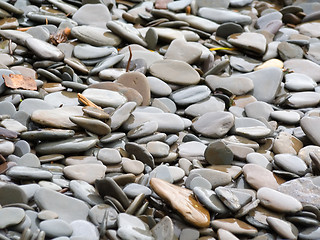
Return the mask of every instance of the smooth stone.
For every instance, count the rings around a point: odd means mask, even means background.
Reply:
[[[65,139],[74,136],[75,132],[73,130],[53,129],[40,129],[42,130],[29,131],[21,133],[20,138],[21,136],[21,139],[29,141],[40,140],[48,140]]]
[[[205,78],[206,85],[207,84],[213,92],[215,90],[220,88],[225,89],[236,95],[243,95],[249,92],[254,89],[253,81],[249,78],[238,76],[225,77],[221,77],[213,75],[210,75]]]
[[[213,165],[226,165],[231,164],[231,163],[233,160],[233,154],[229,147],[224,143],[223,142],[219,140],[209,144],[204,153],[205,158],[207,162]]]
[[[315,145],[320,146],[320,140],[318,132],[318,128],[316,127],[320,119],[318,116],[304,116],[300,121],[301,128],[302,128],[304,132],[308,137]]]
[[[36,151],[37,153],[42,155],[46,154],[61,153],[59,154],[74,153],[83,152],[93,147],[98,141],[98,139],[91,137],[85,137],[81,138],[78,138],[63,140],[58,141],[41,143],[36,146]]]
[[[240,220],[233,218],[229,218],[225,219],[217,219],[212,221],[212,224],[215,229],[219,229],[221,228],[230,232],[234,234],[242,234],[248,236],[252,236],[250,237],[256,236],[258,232],[256,228]]]
[[[149,121],[145,122],[141,125],[136,127],[136,128],[131,129],[127,134],[127,137],[130,138],[138,138],[147,136],[152,134],[156,132],[158,128],[158,123],[155,121]]]
[[[190,142],[182,143],[178,146],[178,152],[180,157],[188,159],[192,161],[194,159],[204,160],[204,154],[207,147],[206,145],[200,142],[196,141],[188,141]]]
[[[19,111],[23,111],[29,114],[30,115],[36,110],[41,110],[39,109],[45,110],[54,109],[54,108],[51,104],[44,101],[45,100],[40,99],[26,98],[28,99],[24,99],[19,105]]]
[[[184,170],[179,167],[175,166],[169,166],[168,169],[172,178],[174,183],[177,182],[181,181],[185,176],[185,174]]]
[[[159,165],[161,166],[157,166],[150,174],[150,177],[148,178],[155,178],[163,180],[170,183],[173,183],[173,178],[171,174],[168,166],[164,165]]]
[[[60,128],[72,129],[76,128],[76,124],[75,124],[69,120],[69,117],[74,116],[79,116],[83,115],[82,108],[83,107],[77,106],[67,106],[65,107],[64,107],[53,109],[36,110],[32,113],[31,118],[31,120],[37,123],[42,125],[51,127]]]
[[[297,27],[297,31],[298,29],[300,33],[304,35],[316,38],[320,36],[320,32],[318,30],[319,25],[320,27],[320,23],[317,21],[313,21],[315,22],[303,23],[298,26]]]
[[[300,232],[299,233],[298,237],[300,238],[298,239],[309,240],[315,240],[319,238],[320,236],[320,227],[316,226],[318,227],[311,227],[307,228]]]
[[[91,184],[93,184],[94,183],[96,179],[102,179],[105,175],[107,168],[106,166],[98,164],[78,164],[80,165],[76,165],[66,166],[63,170],[63,172],[68,178],[76,180],[82,180]]]
[[[299,123],[301,116],[300,118],[300,114],[294,111],[286,110],[278,110],[280,111],[275,111],[271,112],[270,117],[275,120],[281,122],[288,124],[292,124],[294,125],[298,123]]]
[[[58,214],[52,211],[48,210],[44,210],[40,211],[37,215],[37,216],[40,220],[44,220],[57,219],[59,217]]]
[[[284,42],[283,42],[278,45],[278,51],[280,58],[284,61],[290,59],[302,59],[303,57],[303,52],[302,48],[298,46],[295,44]]]
[[[264,35],[259,33],[245,32],[241,33],[236,33],[228,36],[228,42],[235,46],[236,47],[242,48],[249,51],[262,55],[265,53],[267,45],[267,41]]]
[[[168,98],[162,97],[164,98],[154,98],[151,106],[159,109],[166,113],[175,113],[177,109],[177,107],[174,101]]]
[[[72,92],[62,91],[60,92],[56,92],[47,94],[44,98],[44,101],[50,104],[56,108],[57,108],[62,105],[65,106],[76,106],[78,105],[78,101],[77,94]]]
[[[153,157],[157,157],[159,158],[168,156],[170,148],[169,147],[167,144],[159,141],[151,141],[147,143],[146,147],[147,149]]]
[[[297,156],[290,154],[278,154],[274,156],[274,160],[275,164],[284,170],[287,171],[291,172],[300,176],[304,176],[305,175],[308,168],[306,164],[302,159]]]
[[[320,206],[319,198],[320,190],[319,186],[315,184],[312,180],[312,178],[308,178],[304,177],[288,181],[280,185],[278,189],[280,192],[291,196],[302,203],[304,205],[310,205],[310,204],[315,206],[318,207]]]
[[[6,30],[0,30],[0,35],[5,38],[7,39],[11,39],[14,42],[20,45],[25,46],[26,44],[26,39],[31,38],[32,38],[32,35],[28,34],[29,33],[13,30],[9,30],[10,29]]]
[[[55,183],[49,181],[45,181],[41,180],[43,181],[39,181],[39,183],[38,183],[40,187],[48,188],[53,190],[56,191],[61,191],[62,189],[62,187],[61,187]]]
[[[282,20],[283,14],[277,11],[273,12],[271,12],[263,15],[258,18],[256,23],[256,27],[259,29],[264,29],[271,21],[278,20]]]
[[[14,155],[19,156],[17,157],[21,157],[25,154],[30,152],[31,150],[30,145],[27,141],[23,140],[17,140],[19,141],[15,142],[15,148]]]
[[[153,94],[157,96],[168,96],[172,91],[172,90],[168,84],[167,84],[163,81],[158,78],[150,76],[147,77],[149,83],[150,89],[151,94]]]
[[[284,132],[280,132],[280,134],[276,137],[274,142],[273,149],[272,149],[275,154],[286,153],[294,154],[294,155],[298,153],[301,148],[303,147],[303,143],[298,139],[290,134],[291,133]]]
[[[117,235],[122,239],[133,239],[150,240],[154,239],[148,225],[138,218],[138,217],[124,213],[120,213],[118,216],[118,226]]]
[[[245,179],[253,188],[258,190],[259,189],[263,187],[269,187],[267,188],[277,189],[279,185],[277,181],[272,172],[261,166],[254,164],[246,164],[243,168],[243,172]]]
[[[141,174],[144,170],[144,165],[141,161],[137,160],[133,160],[125,158],[123,158],[122,161],[122,167],[125,173],[131,173],[137,175]]]
[[[319,42],[314,42],[316,43],[310,43],[309,46],[308,52],[306,54],[306,58],[318,64],[320,63],[320,59],[319,52],[320,54],[319,50],[320,46]]]
[[[154,121],[158,123],[158,131],[162,132],[171,133],[175,133],[183,130],[185,127],[183,120],[178,116],[174,114],[170,113],[158,113],[144,112],[140,112],[134,111],[129,118],[123,125],[123,128],[130,131],[130,130],[142,125],[146,122],[150,121]]]
[[[283,61],[280,61],[282,60],[271,58],[273,59],[270,59],[266,61],[260,65],[254,68],[255,71],[270,67],[276,67],[282,69],[283,67]]]
[[[148,165],[153,168],[154,168],[154,159],[153,157],[147,149],[143,146],[133,142],[127,142],[125,146],[125,150],[130,154],[131,154],[135,155],[137,159]]]
[[[10,102],[0,102],[0,115],[8,115],[12,117],[16,112],[15,106]]]
[[[210,33],[215,32],[219,26],[220,25],[212,21],[198,16],[186,14],[187,13],[177,13],[179,14],[175,14],[175,18],[181,21],[183,21],[187,22],[190,26],[191,27]]]
[[[91,221],[96,225],[102,224],[104,220],[107,220],[107,225],[108,227],[112,227],[116,226],[117,215],[118,215],[117,211],[112,207],[106,204],[97,204],[90,209],[89,216]],[[105,219],[105,214],[107,211],[108,215]]]
[[[7,175],[10,177],[21,180],[51,180],[52,178],[52,173],[46,170],[31,167],[19,166],[13,166],[6,172],[6,176]]]
[[[206,86],[200,85],[202,86],[191,86],[184,88],[179,89],[171,93],[170,97],[176,104],[181,105],[188,105],[193,104],[205,99],[209,96],[211,92],[209,88]]]
[[[63,60],[64,56],[64,55],[57,47],[39,39],[33,38],[27,38],[25,41],[26,46],[32,51],[33,51],[36,56],[42,59],[57,61],[59,61]]]
[[[9,207],[5,208],[1,208],[0,211],[0,229],[4,229],[10,226],[18,224],[24,219],[25,215],[25,213],[23,209],[15,207]]]
[[[254,118],[256,119],[263,118],[267,120],[269,120],[270,114],[274,111],[271,105],[267,103],[261,101],[257,101],[257,102],[250,103],[245,106],[245,112],[247,117]]]
[[[40,230],[45,232],[47,237],[51,237],[51,238],[63,236],[71,236],[72,232],[72,228],[71,228],[70,224],[63,220],[59,219],[50,219],[52,220],[47,220],[40,222],[39,226]]]
[[[227,213],[229,210],[221,201],[213,190],[207,189],[200,187],[196,187],[192,189],[194,193],[202,204],[208,209],[212,212],[216,213],[223,214]]]
[[[291,95],[287,100],[286,104],[289,106],[293,108],[301,108],[314,107],[318,105],[320,101],[320,94],[316,92],[310,92],[307,91],[303,92],[291,93]]]
[[[103,163],[96,158],[97,157],[91,156],[72,156],[65,158],[64,161],[63,161],[65,165],[72,165],[92,163],[98,164],[102,164]]]
[[[217,234],[219,239],[222,240],[228,240],[226,239],[232,240],[236,240],[240,239],[238,238],[230,232],[221,228],[217,230]]]
[[[202,51],[198,48],[190,44],[183,39],[174,39],[170,44],[168,48],[164,57],[166,59],[170,59],[183,61],[189,64],[193,64],[197,62],[200,58]],[[189,49],[186,52],[185,49]]]
[[[195,117],[201,116],[208,112],[215,112],[224,111],[225,107],[225,103],[220,99],[218,97],[214,97],[210,96],[209,98],[188,106],[185,110],[185,114]]]
[[[27,131],[27,127],[23,125],[19,122],[13,119],[5,119],[0,122],[0,125],[8,130],[20,133],[23,132]]]
[[[71,180],[69,185],[70,189],[73,193],[75,197],[82,200],[86,202],[92,206],[103,203],[103,201],[94,187],[85,181],[81,180]]]
[[[224,186],[230,183],[231,181],[231,176],[228,174],[224,172],[207,168],[204,168],[200,169],[193,169],[190,171],[190,175],[193,174],[198,174],[207,180],[211,183],[213,189],[214,189],[219,186]]]
[[[261,166],[269,170],[272,170],[272,166],[269,160],[264,155],[260,153],[252,152],[247,155],[246,158],[247,163],[256,164]]]
[[[192,85],[197,84],[200,80],[200,75],[188,64],[182,61],[168,59],[164,59],[166,60],[159,61],[152,64],[149,69],[150,73],[154,76],[159,78],[168,83],[172,83],[182,85]]]
[[[141,38],[140,32],[136,29],[130,24],[128,24],[118,21],[109,21],[107,24],[107,28],[120,37],[124,39],[128,42],[131,43],[135,43],[140,45],[144,47],[147,47],[147,43]]]
[[[147,196],[151,195],[152,191],[148,187],[135,183],[129,183],[131,184],[127,184],[123,189],[124,193],[130,198],[133,199],[138,196],[138,195],[142,193],[146,196]]]
[[[244,117],[242,118],[235,118],[234,127],[232,130],[233,131],[238,135],[239,135],[250,138],[251,139],[257,139],[266,137],[270,135],[272,130],[266,126],[263,122],[253,118]]]
[[[170,217],[166,216],[165,216],[151,229],[152,235],[156,238],[154,239],[162,240],[173,239],[174,235],[174,226],[172,221]]]
[[[228,22],[224,22],[226,23],[222,23],[217,29],[216,32],[216,36],[221,37],[227,39],[228,36],[235,33],[242,33],[244,30],[241,25],[237,24],[238,23]]]
[[[86,4],[81,7],[73,14],[72,19],[78,23],[80,25],[87,25],[99,27],[104,28],[106,27],[107,22],[111,21],[112,19],[110,12],[106,5],[102,4]]]
[[[287,239],[297,239],[299,232],[299,230],[290,222],[286,221],[273,217],[267,217],[267,219],[268,225],[282,237],[286,238]]]
[[[225,135],[231,128],[234,124],[234,115],[228,112],[210,112],[204,114],[198,118],[193,122],[192,126],[193,130],[202,135],[206,137],[213,138],[219,138]]]
[[[252,148],[248,147],[240,146],[232,144],[229,144],[228,147],[231,151],[233,154],[235,159],[242,161],[245,160],[247,155],[254,152],[254,150]]]
[[[93,26],[88,26],[85,25],[81,26],[77,26],[72,28],[71,31],[72,36],[76,37],[76,38],[85,43],[95,46],[99,47],[104,46],[117,46],[121,43],[121,39],[117,36],[108,30],[104,28],[95,27]]]
[[[79,59],[91,59],[105,57],[109,55],[113,52],[113,48],[107,46],[97,47],[87,44],[78,44],[74,47],[73,52],[74,56]]]
[[[28,203],[28,199],[26,194],[19,186],[6,184],[0,187],[0,205],[4,206],[5,205],[15,203],[23,203],[27,204]]]
[[[91,222],[83,220],[76,220],[72,222],[71,223],[70,225],[72,229],[72,234],[70,238],[71,239],[87,239],[98,240],[99,238],[99,234],[98,230]]]
[[[88,131],[98,135],[106,135],[110,133],[111,131],[110,126],[100,120],[94,118],[83,116],[72,116],[68,118],[72,121],[72,122],[85,129],[88,130]]]
[[[19,166],[23,166],[39,168],[41,167],[40,161],[39,159],[35,154],[31,153],[27,153],[23,155],[17,162]]]
[[[57,213],[59,215],[59,219],[63,220],[69,223],[75,220],[86,220],[89,210],[88,206],[82,201],[72,197],[67,196],[49,189],[44,188],[40,188],[35,194],[34,198],[37,205],[40,209],[45,210],[50,210]]]
[[[15,145],[10,141],[4,140],[6,139],[1,139],[0,142],[0,154],[4,156],[7,156],[13,153],[15,149]]]
[[[229,189],[224,187],[217,187],[215,190],[216,193],[220,200],[233,212],[239,211],[241,207],[239,198]]]
[[[180,0],[178,1],[170,2],[167,4],[167,8],[172,11],[177,12],[182,10],[186,8],[191,2],[191,0]]]
[[[289,59],[284,62],[284,67],[289,70],[295,72],[293,73],[298,73],[306,75],[313,79],[315,82],[319,82],[320,80],[320,66],[317,64],[309,60],[305,59]]]
[[[105,69],[113,66],[119,62],[124,58],[124,55],[122,54],[117,54],[119,55],[113,54],[112,54],[108,56],[101,61],[100,61],[95,65],[96,66],[89,71],[90,75],[94,75],[99,74],[99,72]]]
[[[268,67],[270,68],[261,69],[261,70],[250,73],[242,74],[244,75],[241,76],[250,78],[253,82],[254,86],[253,93],[253,95],[257,100],[262,101],[269,103],[271,103],[275,98],[278,88],[279,87],[283,77],[283,73],[281,69],[274,67]]]
[[[199,16],[213,21],[217,23],[233,22],[236,23],[243,25],[247,25],[251,23],[252,19],[248,16],[222,8],[213,8],[203,7],[198,10],[198,14]]]
[[[143,105],[150,105],[150,87],[149,82],[145,75],[139,72],[128,72],[130,73],[125,73],[120,76],[115,82],[120,83],[127,87],[132,88],[136,90],[140,93],[143,98],[142,106]]]
[[[98,160],[101,160],[104,164],[108,165],[109,164],[117,164],[121,162],[121,156],[118,150],[110,148],[103,148],[101,149],[100,149],[97,156]]]
[[[84,90],[82,94],[87,98],[96,104],[102,107],[117,107],[126,102],[127,102],[127,98],[122,94],[118,92],[104,89],[101,89],[89,88],[85,90]]]
[[[262,205],[272,210],[283,213],[295,213],[301,210],[302,210],[302,205],[300,201],[299,201],[295,198],[291,196],[278,191],[267,187],[261,187],[257,192],[257,197]]]
[[[163,180],[155,178],[150,179],[150,185],[155,192],[166,202],[173,208],[181,214],[185,220],[194,226],[199,227],[205,227],[209,226],[210,219],[209,212],[198,203],[192,195],[192,191],[174,185],[166,182]]]
[[[95,118],[101,120],[106,120],[110,118],[110,115],[104,111],[104,110],[89,106],[85,106],[82,110],[84,113],[90,117]]]

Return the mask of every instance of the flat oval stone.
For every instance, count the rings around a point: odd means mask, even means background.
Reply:
[[[141,125],[136,127],[136,128],[131,129],[127,134],[127,137],[130,138],[138,138],[147,136],[152,134],[156,132],[158,128],[158,123],[155,121],[149,121],[145,122]]]
[[[183,218],[191,224],[197,227],[205,227],[209,226],[210,219],[209,212],[198,203],[192,195],[192,191],[174,185],[157,178],[152,178],[150,181],[150,185],[155,192],[166,202],[183,216]]]
[[[4,208],[0,209],[0,229],[4,229],[10,226],[19,224],[24,218],[25,217],[25,213],[23,209],[15,207],[6,207],[8,208]]]
[[[270,171],[265,168],[255,164],[246,164],[243,168],[243,173],[246,180],[253,188],[258,189],[263,188],[261,187],[266,187],[274,189],[277,189],[279,185],[271,171]]]
[[[232,152],[228,146],[226,146],[226,144],[221,141],[215,141],[217,142],[210,143],[206,149],[204,155],[207,162],[213,165],[226,165],[231,164],[231,163],[233,160],[233,156],[234,156]]]
[[[289,154],[278,154],[274,156],[274,161],[276,165],[287,171],[291,172],[300,176],[304,176],[305,175],[307,170],[307,166],[305,162],[300,158],[297,156]]]
[[[33,38],[27,38],[25,41],[26,46],[32,51],[33,51],[36,56],[42,59],[44,59],[56,61],[60,61],[64,59],[64,55],[57,47],[39,39]]]
[[[103,199],[100,196],[96,190],[92,185],[85,181],[81,180],[71,180],[69,185],[71,190],[76,198],[80,199],[86,202],[92,206],[103,203]]]
[[[149,69],[150,73],[154,76],[159,78],[168,83],[172,83],[182,85],[192,85],[197,84],[200,80],[200,75],[188,64],[184,62],[176,60],[164,59],[166,60],[159,61],[152,64]]]
[[[295,73],[305,74],[306,75],[313,79],[315,82],[319,82],[320,80],[320,66],[317,64],[309,60],[305,59],[289,59],[284,62],[284,67]]]
[[[101,89],[89,88],[85,90],[84,90],[82,94],[87,98],[96,104],[102,107],[117,107],[126,102],[127,102],[127,98],[122,94],[118,92],[104,89]]]
[[[136,175],[138,175],[144,171],[144,166],[143,162],[137,160],[133,160],[125,158],[123,158],[122,161],[122,165],[124,172],[128,173],[132,173]]]
[[[106,46],[97,47],[87,44],[78,44],[74,47],[73,52],[74,56],[79,59],[91,59],[105,57],[109,55],[113,52],[113,48]]]
[[[301,116],[300,118],[300,114],[294,111],[286,110],[278,110],[280,111],[275,111],[270,113],[270,117],[275,120],[281,122],[288,124],[295,124],[299,123]]]
[[[303,91],[314,90],[314,89],[317,85],[315,81],[310,77],[304,74],[298,73],[290,73],[285,75],[285,88],[289,89],[287,90],[298,91]]]
[[[275,139],[274,144],[272,149],[274,153],[278,154],[283,153],[297,154],[302,147],[303,147],[303,143],[298,139],[290,134],[291,133],[284,132],[280,132],[280,133]]]
[[[257,102],[250,103],[245,106],[245,108],[246,116],[248,117],[257,119],[262,118],[269,120],[270,114],[274,111],[271,105],[267,103],[261,101],[257,101]]]
[[[257,192],[257,197],[262,205],[275,211],[285,213],[294,213],[299,211],[302,210],[302,206],[301,202],[289,195],[280,192],[270,188],[265,187],[261,187]]]
[[[171,98],[176,104],[181,105],[187,105],[195,103],[200,101],[203,100],[209,96],[211,92],[209,88],[203,85],[199,85],[201,86],[191,86],[174,91],[170,96]]]
[[[59,154],[74,153],[83,152],[93,147],[98,141],[98,139],[91,137],[84,137],[82,138],[77,138],[64,140],[48,142],[42,143],[38,145],[37,144],[36,151],[37,153],[42,155],[46,154],[61,153]]]
[[[88,3],[79,8],[73,15],[72,18],[75,21],[80,25],[87,25],[99,27],[104,28],[106,27],[107,22],[111,21],[111,15],[106,5],[102,4],[90,4]]]
[[[228,42],[237,47],[243,48],[244,49],[261,55],[265,53],[267,45],[267,43],[266,39],[263,34],[258,33],[254,33],[245,32],[241,33],[237,33],[233,34],[228,37]]]
[[[269,226],[274,230],[282,237],[289,239],[297,239],[299,231],[298,230],[293,224],[287,221],[282,220],[274,217],[267,217],[267,221]]]
[[[210,96],[209,99],[206,99],[202,101],[196,103],[189,106],[185,109],[185,114],[195,117],[201,116],[206,113],[209,112],[215,112],[224,111],[225,107],[225,103],[219,98]]]
[[[76,128],[76,124],[75,124],[69,120],[69,117],[74,116],[79,116],[83,115],[82,108],[83,107],[77,106],[66,106],[68,107],[64,107],[53,109],[43,110],[39,109],[34,111],[31,116],[31,120],[42,125],[49,126],[49,127],[62,128],[72,129]]]
[[[320,146],[320,140],[317,125],[319,121],[320,123],[320,117],[316,116],[304,116],[300,121],[301,127],[305,133],[308,137],[315,145]]]
[[[158,141],[151,141],[147,143],[146,147],[147,149],[153,157],[157,157],[159,158],[168,156],[170,148],[168,144]]]
[[[252,90],[253,90],[254,86],[252,80],[249,78],[238,76],[225,77],[221,77],[213,75],[208,75],[205,79],[206,84],[214,91],[219,88],[222,88],[227,90],[236,95],[243,95],[247,93]]]
[[[320,94],[316,92],[310,92],[304,91],[306,92],[302,92],[292,93],[291,95],[287,100],[287,105],[293,108],[299,108],[314,107],[319,104],[320,100]]]
[[[231,128],[234,124],[234,115],[228,112],[210,112],[204,114],[198,118],[193,122],[192,127],[196,132],[204,136],[212,138],[218,138],[224,136]]]
[[[80,165],[75,165],[67,166],[62,170],[66,177],[67,177],[74,180],[82,180],[89,183],[89,184],[93,184],[94,183],[96,179],[102,179],[105,175],[107,168],[106,166],[98,164],[78,164]]]
[[[219,26],[220,25],[212,21],[198,16],[186,14],[187,13],[177,13],[179,14],[175,14],[175,16],[178,20],[188,22],[191,28],[192,27],[209,33],[215,32]]]
[[[72,116],[68,118],[74,123],[81,127],[82,127],[87,130],[98,135],[106,135],[110,133],[111,131],[110,127],[105,123],[100,120],[97,119],[84,116]]]
[[[241,234],[249,236],[256,236],[258,232],[256,228],[240,220],[233,218],[230,218],[226,219],[217,219],[212,221],[212,224],[215,229],[219,229],[221,228],[226,230],[234,234]]]
[[[117,164],[121,162],[121,156],[118,150],[117,149],[109,148],[103,148],[99,150],[97,157],[97,159],[101,160],[104,164],[108,165],[108,164],[112,165],[113,164]]]
[[[75,220],[86,220],[89,210],[88,206],[82,201],[72,197],[67,196],[49,189],[43,188],[38,189],[34,195],[34,199],[37,205],[40,209],[49,210],[55,212],[59,215],[59,219],[61,219],[69,223]]]
[[[166,216],[165,215],[151,230],[152,234],[156,239],[161,240],[172,239],[174,236],[174,226],[170,217]]]
[[[90,238],[90,239],[94,240],[98,240],[99,238],[99,234],[98,230],[95,225],[94,226],[91,222],[83,220],[75,220],[70,224],[72,228],[72,233],[71,238],[86,239]]]
[[[196,141],[188,141],[190,142],[182,143],[178,146],[178,152],[180,157],[190,159],[188,160],[196,159],[200,159],[200,160],[204,159],[204,154],[207,147],[206,145],[200,142]]]
[[[225,9],[202,7],[203,8],[199,9],[198,14],[199,16],[213,21],[217,23],[233,22],[236,23],[243,25],[247,25],[251,23],[251,18],[248,16],[235,12]]]
[[[40,222],[39,226],[40,230],[45,232],[46,234],[46,236],[53,238],[63,236],[71,236],[72,232],[72,229],[70,225],[66,221],[59,219],[50,219],[52,220],[47,220]]]
[[[158,96],[168,96],[172,91],[172,90],[168,84],[167,84],[163,81],[158,78],[150,76],[147,77],[147,78],[149,82],[150,88],[151,93]]]
[[[143,146],[133,142],[127,142],[125,146],[125,150],[130,154],[131,154],[135,155],[137,159],[148,165],[153,168],[154,168],[154,159],[153,157],[147,149]]]
[[[121,39],[116,35],[106,29],[92,26],[88,26],[84,25],[85,26],[77,26],[72,28],[71,30],[71,34],[81,41],[88,44],[99,47],[100,46],[117,46],[121,43]]]
[[[28,199],[26,193],[19,187],[15,185],[7,184],[0,187],[0,204],[3,206],[8,204],[17,203],[23,203],[27,204],[28,203]]]
[[[46,129],[44,128],[40,130],[28,131],[24,132],[20,134],[21,139],[29,141],[40,140],[53,140],[70,138],[70,137],[74,136],[75,132],[73,130],[55,129]]]
[[[31,167],[21,166],[12,166],[5,174],[13,178],[23,180],[51,180],[52,178],[52,173],[46,170]]]
[[[228,174],[224,172],[207,168],[203,168],[201,169],[194,169],[190,171],[190,175],[193,174],[198,174],[207,180],[211,183],[213,189],[219,186],[223,186],[229,184],[231,181],[231,176]]]

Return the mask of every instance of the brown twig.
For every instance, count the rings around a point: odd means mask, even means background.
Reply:
[[[79,92],[77,95],[79,101],[84,104],[84,105],[93,107],[98,109],[102,109],[102,108],[98,106],[81,94]]]
[[[130,53],[128,61],[126,68],[126,72],[129,72],[130,62],[131,64],[132,54],[131,48],[129,45],[128,49],[129,47],[129,53]]]

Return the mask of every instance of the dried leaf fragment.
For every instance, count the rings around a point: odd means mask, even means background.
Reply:
[[[16,89],[21,88],[27,90],[37,90],[37,86],[35,81],[33,78],[24,76],[20,74],[9,74],[9,76],[6,75],[2,75],[3,78],[6,86],[9,88]]]

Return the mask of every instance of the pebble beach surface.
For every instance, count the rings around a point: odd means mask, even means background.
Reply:
[[[43,240],[97,240],[101,239],[146,240],[232,240],[241,239],[264,240],[293,239],[309,240],[320,239],[320,86],[320,2],[308,0],[259,1],[245,0],[46,0],[0,0],[0,239]]]

